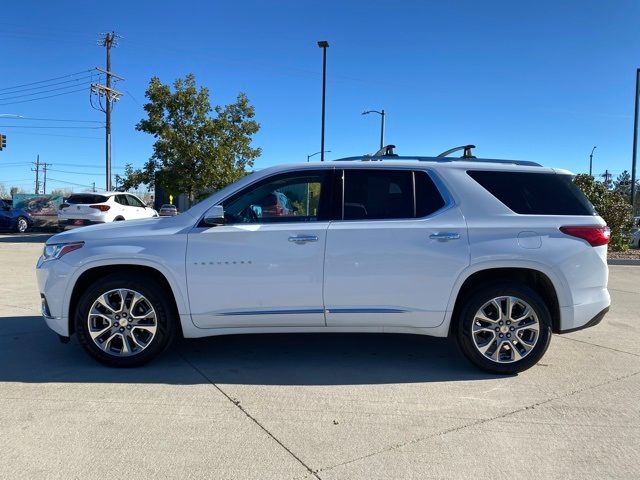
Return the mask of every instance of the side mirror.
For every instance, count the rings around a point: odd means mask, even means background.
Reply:
[[[204,220],[204,224],[211,226],[217,226],[225,224],[224,210],[222,205],[217,205],[212,207],[205,213]]]

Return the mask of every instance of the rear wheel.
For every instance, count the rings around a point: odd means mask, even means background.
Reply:
[[[157,283],[145,277],[119,274],[113,274],[97,281],[84,292],[79,301],[75,317],[75,327],[80,343],[91,356],[101,362],[112,366],[123,367],[137,366],[146,363],[164,350],[176,335],[177,323],[170,303],[166,300],[167,294]]]
[[[466,357],[479,368],[493,373],[510,374],[524,371],[537,363],[547,350],[551,337],[552,327],[551,316],[542,298],[528,286],[511,283],[501,283],[482,288],[467,299],[464,303],[455,333],[457,343]]]
[[[27,231],[28,227],[28,222],[26,218],[21,216],[17,219],[16,226],[16,231],[19,233],[24,233]]]

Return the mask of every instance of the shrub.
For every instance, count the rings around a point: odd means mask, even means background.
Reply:
[[[632,209],[626,198],[617,192],[609,190],[605,184],[595,181],[593,177],[585,174],[580,174],[575,177],[574,182],[585,194],[591,202],[598,213],[606,222],[611,230],[611,240],[608,247],[613,251],[625,251],[629,248],[630,236],[630,232],[634,225],[634,220],[632,214]]]

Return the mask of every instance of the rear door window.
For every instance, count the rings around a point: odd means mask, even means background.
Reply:
[[[519,214],[544,215],[569,215],[592,216],[596,214],[592,205],[583,193],[573,182],[571,176],[567,175],[551,173],[488,171],[468,171],[467,173],[484,188],[512,211]]]
[[[121,195],[123,194],[119,195],[116,195],[115,201],[120,204],[125,206],[129,206],[129,203],[126,195]]]
[[[344,195],[343,220],[397,219],[414,217],[414,202],[412,172],[408,170],[393,171],[387,170],[344,170]]]
[[[408,219],[425,217],[437,211],[445,205],[445,201],[429,175],[424,171],[398,170],[380,169],[382,170],[355,169],[344,171],[344,198],[342,219],[348,220]]]
[[[130,195],[126,195],[127,200],[129,205],[131,206],[140,207],[144,207],[144,205],[137,197]]]

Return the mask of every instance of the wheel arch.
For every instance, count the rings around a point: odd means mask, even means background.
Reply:
[[[458,323],[457,319],[466,299],[474,292],[477,287],[490,284],[497,281],[512,280],[527,285],[538,293],[546,303],[552,317],[552,329],[554,333],[560,331],[561,321],[561,306],[564,300],[559,297],[559,282],[553,276],[539,268],[532,266],[497,266],[477,269],[470,272],[459,281],[457,289],[453,298],[449,324],[449,335],[455,332]]]
[[[180,319],[180,312],[185,311],[181,296],[172,285],[166,274],[154,266],[148,265],[120,263],[97,265],[87,268],[80,273],[75,280],[69,296],[69,302],[67,307],[68,317],[69,335],[75,334],[74,319],[74,313],[80,298],[87,288],[98,279],[107,275],[118,273],[125,273],[146,274],[155,280],[171,294],[168,297],[173,309],[173,314],[175,315],[180,326],[180,334],[182,334],[182,327]]]

